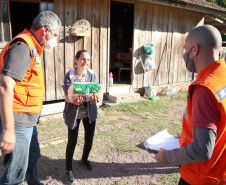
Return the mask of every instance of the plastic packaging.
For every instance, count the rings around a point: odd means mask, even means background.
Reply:
[[[101,101],[103,98],[102,88],[100,84],[89,82],[78,82],[80,83],[76,83],[69,86],[68,91],[68,97],[71,102],[73,102],[80,96],[82,96],[83,97],[85,102],[89,102],[91,96],[95,94],[98,98]]]
[[[144,63],[144,67],[146,71],[154,69],[156,69],[155,61],[154,60],[152,56],[150,55],[148,55],[145,59]]]
[[[113,75],[111,71],[109,74],[109,86],[112,87],[113,87]]]
[[[178,91],[178,90],[177,86],[173,84],[169,84],[166,89],[166,95],[168,96],[176,94]]]

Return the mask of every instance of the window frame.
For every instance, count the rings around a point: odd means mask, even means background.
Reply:
[[[0,18],[1,24],[0,22],[1,29],[0,27],[1,31],[0,37],[1,39],[0,44],[0,48],[4,48],[2,47],[5,46],[12,38],[12,32],[11,21],[10,4],[10,0],[0,0]],[[8,19],[10,20],[8,20],[10,36],[10,40],[8,41],[5,40],[4,31],[3,17],[2,12],[2,2],[7,2],[8,6],[7,5],[8,9]],[[49,11],[54,11],[54,2],[50,0],[48,1],[50,2],[46,1],[37,2],[39,5],[39,12],[41,12],[41,6],[42,4],[46,4],[47,9],[43,11],[45,11],[49,10]],[[52,5],[53,6],[53,10],[50,10],[49,9],[49,5]],[[26,1],[20,0],[18,2],[24,2]]]

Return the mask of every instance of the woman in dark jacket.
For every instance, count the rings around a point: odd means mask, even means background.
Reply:
[[[66,149],[66,181],[69,183],[74,183],[75,181],[72,170],[72,163],[75,147],[77,143],[78,132],[81,119],[83,122],[85,134],[85,140],[82,158],[80,162],[82,164],[86,167],[87,170],[91,171],[92,167],[89,161],[88,162],[88,157],[92,147],[94,133],[97,115],[97,108],[96,103],[100,101],[96,95],[92,95],[89,102],[84,102],[84,98],[80,95],[75,101],[71,102],[68,97],[68,89],[71,84],[78,82],[90,82],[99,83],[97,75],[94,71],[88,68],[90,60],[90,56],[87,50],[81,50],[76,53],[75,59],[76,64],[77,62],[77,67],[67,72],[66,76],[65,74],[63,89],[66,96],[65,101],[65,106],[63,114],[64,119],[65,123],[68,127],[68,141]]]

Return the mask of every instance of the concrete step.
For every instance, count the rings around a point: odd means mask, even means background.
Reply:
[[[58,113],[63,112],[65,104],[65,102],[57,102],[59,103],[54,103],[43,105],[42,108],[41,116],[50,115],[50,114],[54,114]]]
[[[65,104],[65,102],[57,102],[59,103],[54,103],[43,105],[42,108],[41,116],[52,115],[50,114],[55,114],[63,112]],[[103,105],[103,101],[101,101],[97,103],[97,107],[99,107]]]
[[[108,106],[112,106],[120,104],[121,103],[115,103],[109,100],[104,100],[103,103],[102,107]]]
[[[140,95],[139,93],[131,92],[122,92],[124,93],[120,93],[108,94],[107,97],[108,101],[112,102],[113,103],[122,103],[135,102],[140,100]]]
[[[113,94],[117,93],[121,92],[119,93],[130,92],[131,90],[131,85],[125,84],[113,84],[113,87],[109,87],[109,94]]]

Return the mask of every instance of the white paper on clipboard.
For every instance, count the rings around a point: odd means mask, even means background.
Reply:
[[[156,153],[158,152],[160,148],[163,148],[167,150],[171,150],[173,149],[180,148],[179,139],[174,137],[175,136],[170,135],[167,131],[167,129],[164,130],[151,137],[144,142],[144,146],[145,146],[147,150],[156,151]]]

